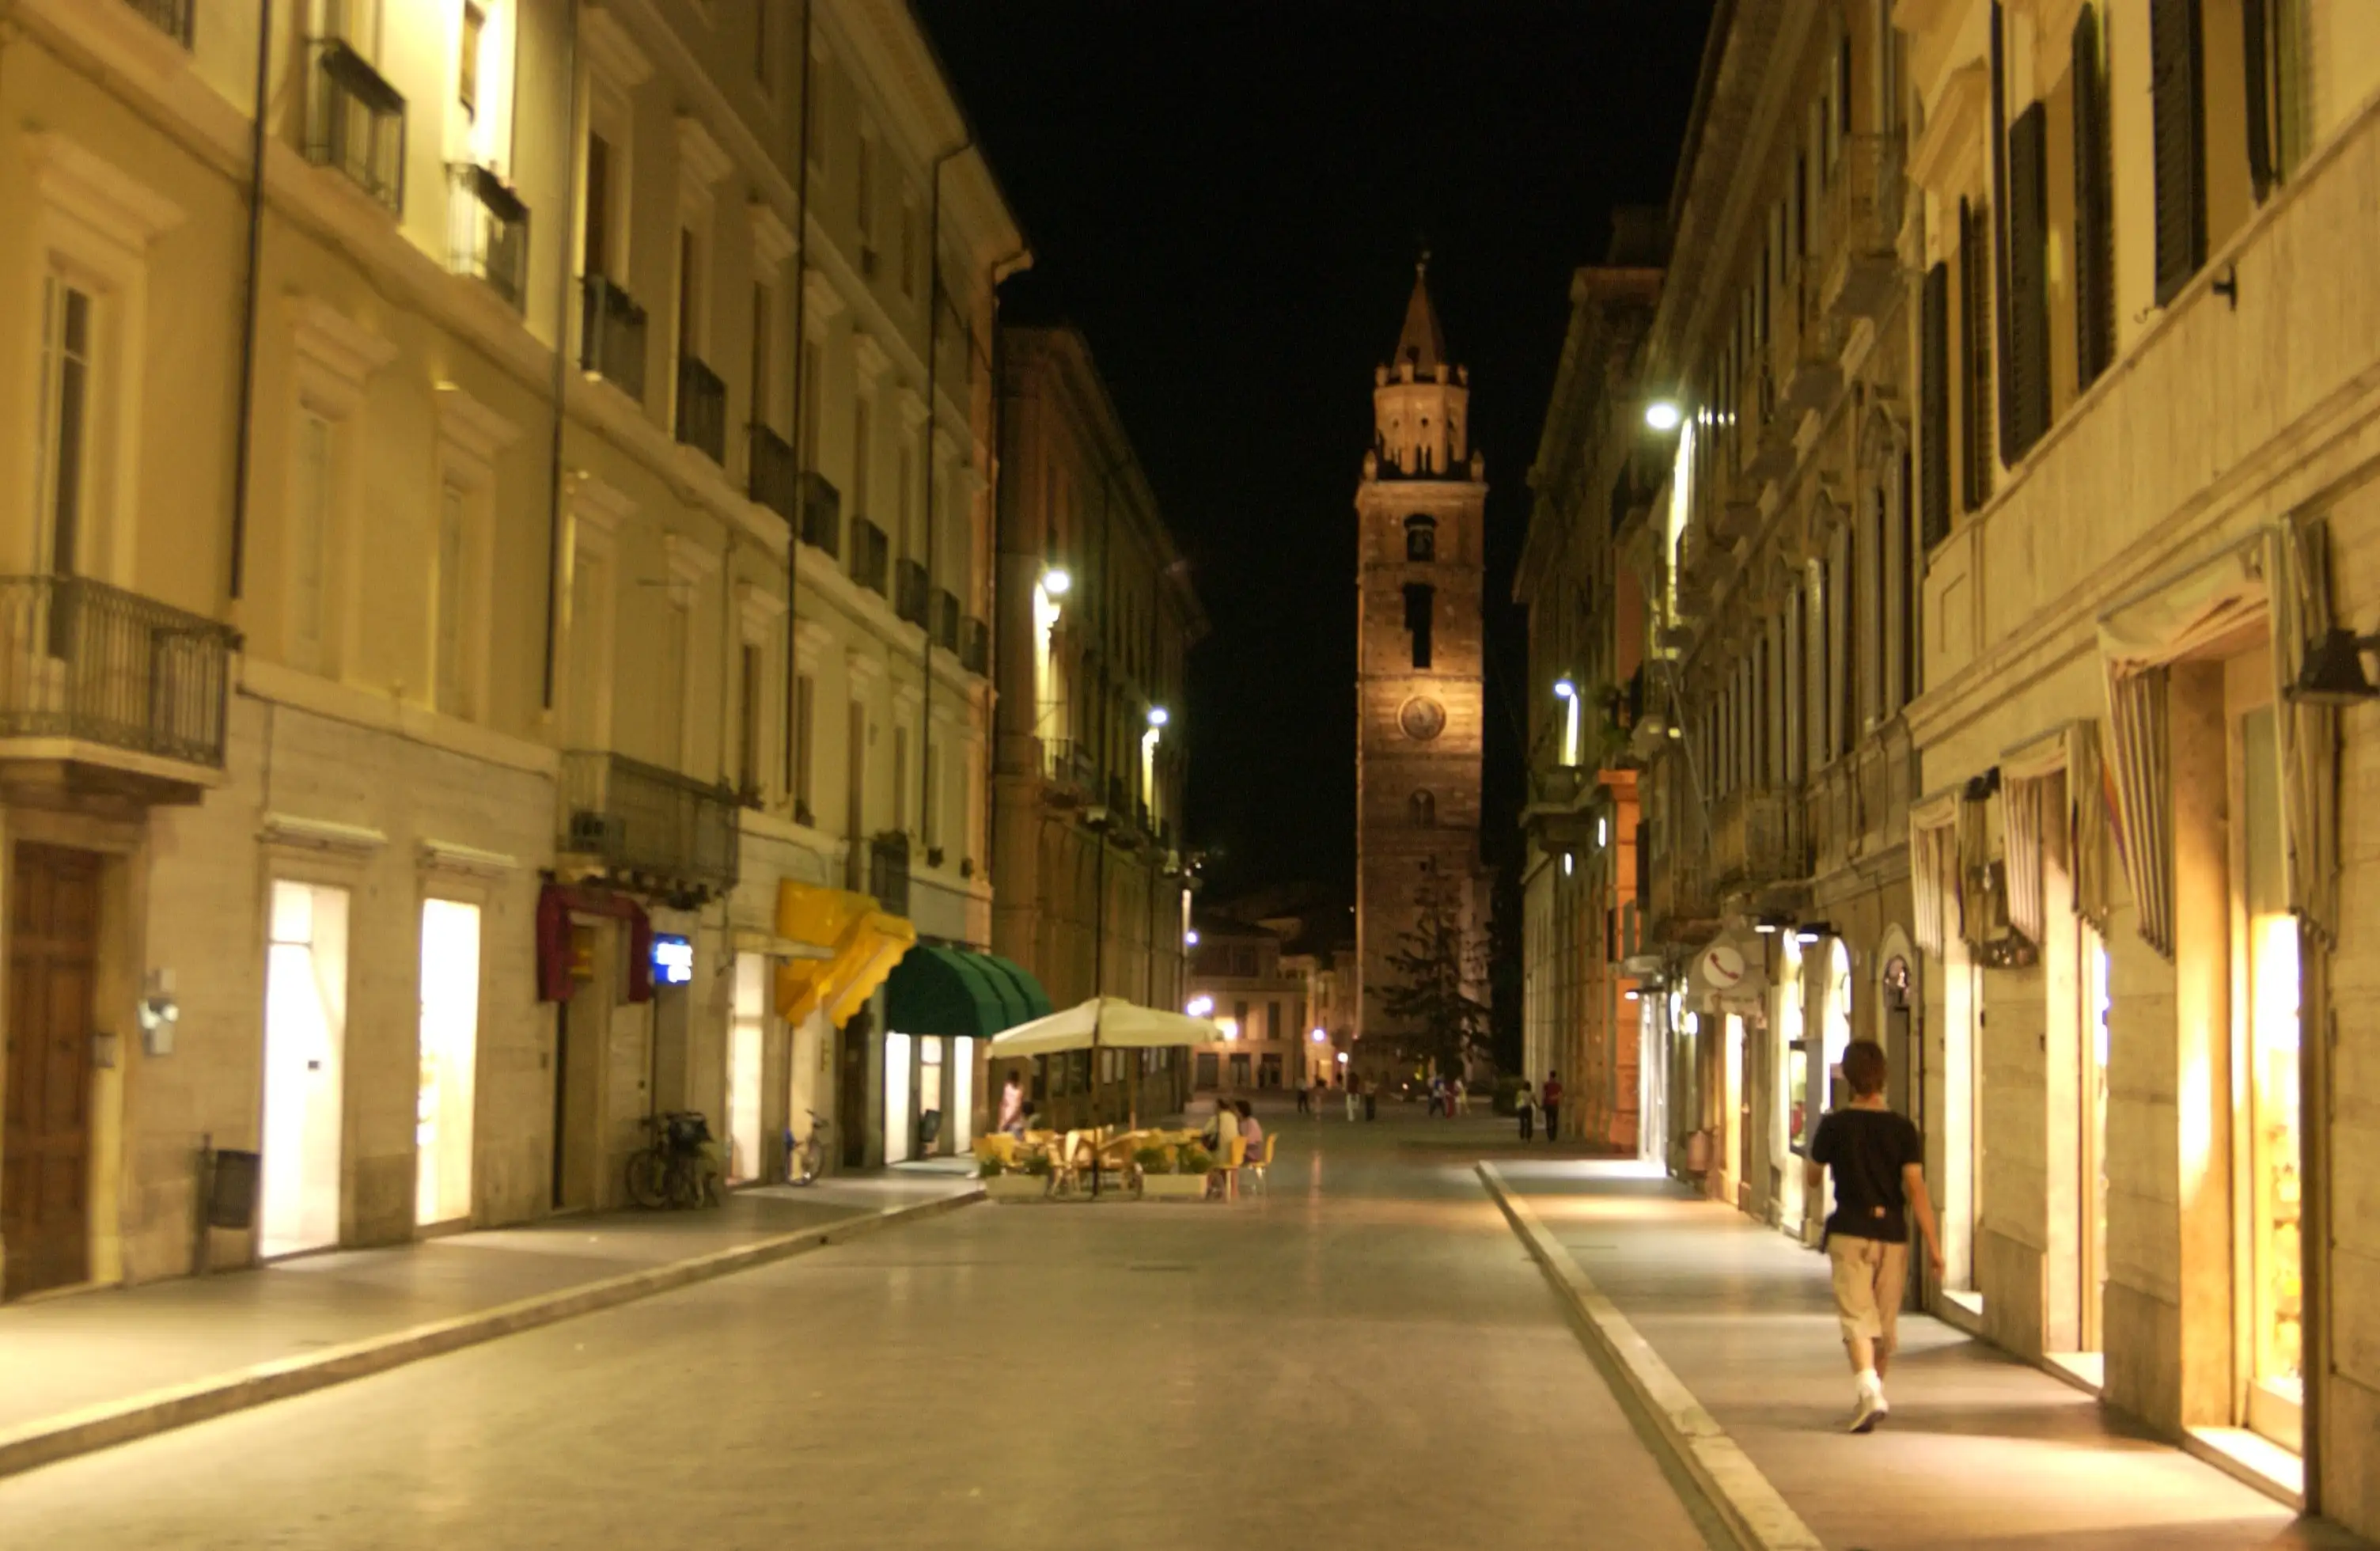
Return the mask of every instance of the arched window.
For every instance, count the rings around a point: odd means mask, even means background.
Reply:
[[[1436,523],[1432,517],[1421,515],[1407,516],[1404,522],[1408,562],[1427,563],[1435,561]]]
[[[1426,790],[1416,790],[1411,794],[1408,805],[1411,822],[1415,828],[1433,828],[1435,824],[1435,801],[1433,794]]]

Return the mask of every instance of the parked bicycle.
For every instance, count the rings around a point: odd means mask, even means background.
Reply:
[[[642,1123],[653,1133],[653,1141],[628,1159],[625,1182],[630,1201],[644,1208],[717,1206],[721,1202],[721,1179],[716,1149],[705,1117],[698,1112],[677,1111],[645,1117]]]
[[[794,1140],[789,1129],[787,1135],[788,1152],[787,1183],[806,1187],[824,1174],[827,1163],[826,1136],[830,1123],[815,1111],[808,1111],[812,1123],[807,1137],[798,1141]]]

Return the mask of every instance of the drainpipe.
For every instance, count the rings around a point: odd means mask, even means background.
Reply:
[[[572,271],[569,241],[555,243],[557,281],[556,321],[551,385],[550,489],[546,611],[541,709],[550,713],[555,708],[560,597],[559,588],[564,497],[564,443],[565,424]],[[576,0],[566,0],[564,36],[564,167],[574,165],[577,124],[577,52],[578,6]],[[565,203],[571,177],[565,173]]]
[[[1030,251],[1022,246],[1015,252],[989,267],[987,289],[990,303],[990,341],[986,360],[991,401],[989,459],[990,471],[990,557],[986,578],[984,620],[987,631],[986,683],[994,687],[987,698],[987,730],[990,739],[982,776],[986,799],[983,868],[987,885],[996,874],[1000,731],[998,721],[1000,670],[1002,664],[1000,604],[1002,526],[1004,522],[1004,437],[1007,394],[1003,377],[1005,357],[1000,317],[999,284]]]
[[[245,547],[251,472],[250,438],[253,421],[255,362],[259,320],[270,55],[273,31],[273,0],[261,0],[250,141],[251,166],[232,500],[228,596],[235,603],[245,596]]]
[[[935,786],[932,782],[931,688],[935,607],[936,470],[935,439],[939,421],[939,344],[941,328],[941,290],[939,239],[941,200],[941,178],[945,164],[975,146],[972,130],[959,143],[934,158],[929,173],[929,329],[926,394],[928,411],[925,440],[926,467],[923,485],[925,619],[921,649],[921,708],[919,728],[919,828],[930,849],[936,819],[929,806]]]
[[[812,116],[812,30],[816,0],[808,0],[803,8],[799,102],[797,111],[795,176],[796,272],[794,297],[792,428],[795,444],[796,489],[806,492],[813,451],[805,436],[806,345],[808,259],[808,153]],[[797,802],[800,786],[796,766],[796,722],[798,673],[797,585],[804,508],[797,504],[796,517],[789,524],[786,556],[784,712],[783,733],[783,778],[788,799]]]

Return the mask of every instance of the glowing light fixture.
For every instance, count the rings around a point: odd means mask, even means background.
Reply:
[[[1598,815],[1597,821],[1597,845],[1598,849],[1606,847],[1609,842],[1609,822],[1607,818]]]
[[[1150,708],[1147,714],[1148,725],[1152,728],[1162,728],[1170,724],[1170,713],[1166,708],[1160,706]]]
[[[1572,876],[1574,871],[1574,854],[1566,852],[1561,856],[1563,877]]]
[[[1339,1051],[1336,1058],[1338,1063],[1343,1066],[1349,1062],[1349,1053],[1345,1051]]]
[[[1663,399],[1653,401],[1646,406],[1644,414],[1645,423],[1651,430],[1661,432],[1675,430],[1682,421],[1682,414],[1679,406],[1673,401]]]
[[[1553,691],[1557,697],[1568,700],[1575,699],[1578,692],[1575,682],[1567,675],[1556,680],[1553,685]]]
[[[1071,575],[1062,567],[1053,567],[1044,572],[1039,583],[1044,592],[1052,599],[1061,598],[1066,595],[1071,588]]]
[[[1201,940],[1199,932],[1194,928],[1187,931],[1184,936],[1185,946],[1196,947]]]
[[[1327,1042],[1329,1036],[1325,1028],[1318,1026],[1311,1030],[1310,1036],[1313,1041],[1318,1044]]]
[[[1210,995],[1200,994],[1192,998],[1185,1005],[1184,1011],[1187,1015],[1194,1017],[1206,1017],[1211,1014],[1214,1009],[1214,1000]]]

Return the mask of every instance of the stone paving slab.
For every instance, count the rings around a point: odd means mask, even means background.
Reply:
[[[407,1330],[457,1320],[618,1278],[968,1192],[974,1182],[955,1174],[896,1170],[795,1189],[782,1186],[736,1191],[713,1211],[604,1214],[432,1238],[400,1246],[309,1255],[264,1266],[67,1296],[0,1310],[0,1437],[19,1437],[54,1419],[195,1386],[270,1364],[300,1363]]]
[[[2207,1548],[2365,1546],[2335,1526],[2300,1520],[2287,1509],[2099,1405],[2095,1398],[1930,1316],[1903,1314],[1900,1353],[1888,1385],[1893,1414],[1875,1434],[1854,1437],[1841,1429],[1852,1401],[1823,1256],[1637,1164],[1561,1162],[1500,1155],[1497,1167],[1570,1255],[1828,1545],[1862,1551],[1950,1547],[2017,1547],[2043,1551],[2142,1546]]]

